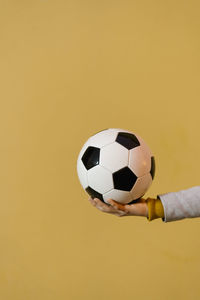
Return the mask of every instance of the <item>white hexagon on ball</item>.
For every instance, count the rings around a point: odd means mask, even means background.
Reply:
[[[147,144],[140,136],[136,135],[135,135],[140,143],[140,146],[144,149],[145,149],[146,152],[149,153],[150,158],[152,156],[153,156],[152,152],[148,145]]]
[[[151,186],[152,182],[152,178],[150,173],[147,174],[141,177],[137,178],[137,179],[131,191],[130,192],[132,196],[132,200],[135,200],[143,196],[149,188]]]
[[[92,146],[100,148],[109,144],[113,143],[115,140],[117,136],[118,132],[113,133],[110,129],[107,129],[97,133],[89,138],[88,142],[90,143],[90,146]]]
[[[118,143],[116,142],[115,142],[111,144],[103,147],[101,150],[100,155],[100,165],[111,171],[112,173],[117,171],[122,168],[128,165],[128,155],[129,157],[128,149],[127,149]]]
[[[87,171],[87,170],[80,159],[77,162],[77,171],[80,182],[84,189],[88,186]]]
[[[129,150],[129,167],[137,177],[140,177],[150,172],[151,168],[151,158],[149,154],[150,153],[146,151],[146,149],[141,146]]]
[[[116,199],[114,200],[120,203],[126,204],[130,202],[131,202],[132,198],[132,196],[130,192],[118,190],[116,189],[112,189],[112,190],[104,194],[103,193],[103,198],[106,203],[108,203],[107,200],[110,199]]]
[[[87,173],[88,179],[88,183],[89,187],[90,187],[99,193],[103,194],[109,191],[114,188],[112,176],[111,172],[102,167],[103,166],[98,165],[90,169]]]

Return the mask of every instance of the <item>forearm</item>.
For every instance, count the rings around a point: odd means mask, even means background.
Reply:
[[[172,192],[159,195],[158,197],[160,197],[162,204],[164,208],[164,216],[165,214],[163,221],[166,222],[181,220],[185,218],[193,218],[200,217],[200,186],[195,186],[188,189],[181,190],[176,192]]]

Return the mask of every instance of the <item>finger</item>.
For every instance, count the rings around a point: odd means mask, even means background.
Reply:
[[[126,212],[127,210],[125,205],[119,203],[112,199],[108,199],[107,201],[116,209],[120,211],[122,211]]]
[[[92,199],[91,197],[88,199],[90,203],[94,206],[96,206],[96,204],[94,200],[95,199]]]
[[[119,211],[116,213],[113,214],[119,217],[127,216],[127,214],[125,212]]]
[[[112,206],[105,203],[99,199],[98,198],[94,198],[93,200],[95,204],[96,207],[102,211],[109,213],[113,213],[117,212],[116,208],[115,208]]]
[[[114,207],[105,203],[99,199],[98,198],[94,198],[94,200],[91,196],[89,199],[89,200],[91,204],[101,211],[104,212],[108,213],[113,214],[119,217],[119,216],[123,216],[121,215],[125,213],[122,211],[120,211]]]
[[[102,201],[98,199],[99,200],[95,199],[89,198],[90,203],[98,209],[102,211],[106,211],[105,212],[107,211],[105,206],[104,206]]]

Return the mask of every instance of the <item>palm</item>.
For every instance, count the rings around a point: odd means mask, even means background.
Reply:
[[[90,196],[89,200],[91,204],[101,211],[104,212],[116,215],[117,216],[147,216],[148,212],[147,204],[145,199],[144,198],[140,198],[136,203],[130,204],[122,204],[110,199],[107,201],[111,204],[110,205],[103,202],[100,199],[96,198],[92,199]]]

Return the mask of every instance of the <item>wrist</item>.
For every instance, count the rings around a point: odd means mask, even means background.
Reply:
[[[151,221],[158,218],[162,218],[164,216],[164,212],[162,204],[160,200],[161,199],[148,198],[146,199],[148,208],[148,214],[147,218],[150,222]]]
[[[140,201],[141,205],[142,204],[140,212],[140,216],[147,217],[148,217],[148,202],[143,198],[141,198]]]
[[[144,208],[144,212],[143,216],[148,218],[148,212],[149,214],[148,209],[148,205],[146,201],[145,202]]]

